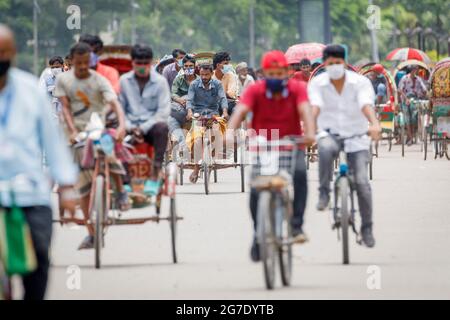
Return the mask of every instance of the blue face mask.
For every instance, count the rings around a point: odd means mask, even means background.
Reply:
[[[224,74],[232,71],[233,69],[232,65],[228,64],[226,65],[224,65],[222,71]]]
[[[189,68],[185,69],[185,74],[189,76],[194,75],[195,73],[195,69],[193,68]]]
[[[90,68],[95,68],[97,65],[99,60],[99,56],[96,53],[92,52],[90,54]]]
[[[179,59],[181,60],[178,60],[178,65],[179,67],[183,67],[183,59]]]
[[[280,93],[285,89],[286,85],[286,81],[283,79],[278,79],[268,78],[264,81],[266,81],[266,85],[268,90],[269,90],[273,93]]]

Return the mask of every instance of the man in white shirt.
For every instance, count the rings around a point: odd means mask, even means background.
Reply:
[[[372,247],[376,244],[372,232],[372,193],[367,171],[369,160],[370,138],[364,134],[368,132],[372,139],[376,140],[380,138],[381,129],[373,108],[375,93],[369,79],[354,72],[345,69],[345,49],[339,45],[329,45],[324,50],[323,57],[326,71],[313,79],[308,88],[308,93],[319,132],[328,132],[329,134],[318,140],[319,154],[319,165],[320,195],[317,210],[322,211],[328,208],[330,188],[333,171],[333,163],[342,147],[347,152],[349,168],[353,173],[354,179],[362,221],[361,232],[363,242],[368,247]],[[352,137],[357,135],[361,137],[347,140],[342,144],[338,138]]]

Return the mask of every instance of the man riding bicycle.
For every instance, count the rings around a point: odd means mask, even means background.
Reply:
[[[257,135],[265,135],[268,140],[275,140],[290,136],[299,136],[303,135],[302,121],[305,130],[304,137],[306,145],[314,142],[314,125],[311,113],[305,84],[293,79],[289,79],[288,63],[283,53],[279,51],[272,51],[265,54],[262,60],[262,64],[265,80],[259,80],[248,88],[241,99],[239,104],[229,123],[229,130],[238,129],[248,113],[252,113],[251,122],[251,128],[256,131]],[[293,220],[292,221],[294,241],[300,243],[307,241],[307,237],[303,231],[303,217],[306,205],[307,195],[307,179],[305,159],[305,152],[299,149],[294,176]],[[252,189],[250,196],[250,207],[255,233],[257,229],[257,215],[258,193],[256,189]],[[259,247],[255,235],[251,250],[251,257],[253,261],[259,261]]]
[[[363,135],[368,132],[374,141],[380,138],[381,128],[375,114],[373,107],[375,99],[375,94],[371,83],[369,79],[356,73],[345,69],[345,49],[339,45],[329,45],[324,49],[323,56],[326,71],[312,79],[309,85],[308,92],[313,111],[313,115],[320,132],[328,132],[329,134],[318,140],[319,156],[319,170],[320,194],[317,209],[323,212],[328,206],[330,195],[330,184],[333,172],[333,163],[342,147],[347,152],[350,170],[353,172],[362,222],[361,233],[363,242],[369,247],[373,247],[376,243],[372,233],[372,193],[367,171],[369,160],[370,139],[363,136],[346,141],[344,146],[338,142],[338,138],[351,137],[357,135]]]
[[[164,160],[164,156],[167,146],[169,129],[167,124],[170,111],[170,92],[168,84],[165,78],[156,72],[152,66],[153,52],[149,46],[135,45],[132,49],[131,53],[133,70],[121,76],[120,80],[121,88],[121,92],[119,98],[124,109],[126,120],[126,128],[138,137],[143,137],[144,141],[154,147],[155,153],[151,180],[147,182],[145,188],[147,192],[154,195],[158,194],[161,182],[160,175]]]
[[[70,143],[75,146],[79,141],[79,134],[87,129],[91,116],[94,112],[99,114],[105,123],[106,112],[111,109],[118,118],[119,125],[115,132],[114,138],[120,142],[125,137],[125,117],[116,95],[108,80],[90,68],[91,52],[91,47],[84,42],[80,42],[70,49],[73,63],[73,69],[58,76],[56,84],[55,96],[59,98],[63,106],[63,114],[70,139]],[[86,222],[90,219],[89,205],[92,180],[92,170],[88,168],[82,168],[81,165],[84,154],[83,148],[74,148],[75,160],[80,166],[80,173],[77,187],[81,200],[81,206]],[[124,211],[129,209],[128,195],[124,188],[122,177],[125,173],[122,163],[117,159],[110,158],[111,171],[118,193],[117,203],[120,210]],[[94,244],[94,229],[91,224],[87,224],[89,234],[78,249],[92,249]]]
[[[197,113],[202,116],[211,117],[220,116],[220,109],[222,109],[223,115],[224,118],[228,118],[228,105],[226,96],[222,85],[220,81],[213,78],[213,67],[210,65],[202,65],[200,68],[200,78],[198,78],[192,82],[189,88],[187,102],[188,120],[192,119],[194,114]],[[196,137],[191,137],[193,141],[194,162],[195,164],[194,169],[190,177],[191,183],[196,183],[198,179],[200,170],[200,166],[199,162],[202,156],[202,136],[193,135]],[[218,124],[214,124],[212,128],[216,146],[222,146],[223,141],[221,132]],[[195,132],[198,128],[192,128],[191,131]]]

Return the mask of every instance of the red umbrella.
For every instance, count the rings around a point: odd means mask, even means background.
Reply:
[[[322,44],[318,43],[304,43],[302,44],[298,44],[290,47],[287,51],[285,55],[287,59],[289,64],[294,64],[299,63],[302,59],[306,58],[312,61],[322,58],[323,51],[326,46]]]
[[[420,50],[419,49],[409,48],[405,47],[407,48],[398,48],[392,51],[387,55],[386,59],[389,60],[395,60],[404,61],[413,59],[414,60],[418,60],[424,62],[428,65],[431,61],[431,60],[427,55],[427,54]]]

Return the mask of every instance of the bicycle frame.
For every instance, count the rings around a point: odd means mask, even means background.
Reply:
[[[349,194],[350,196],[350,220],[349,222],[352,227],[353,232],[358,235],[355,224],[355,215],[356,211],[354,203],[354,193],[355,189],[353,176],[349,169],[347,159],[347,155],[344,150],[340,150],[339,155],[339,169],[336,173],[336,177],[334,185],[334,206],[333,211],[334,225],[331,227],[334,229],[339,230],[341,223],[341,219],[340,212],[338,204],[339,198],[339,190],[340,180],[347,179],[350,190]],[[339,231],[338,234],[339,237]]]

